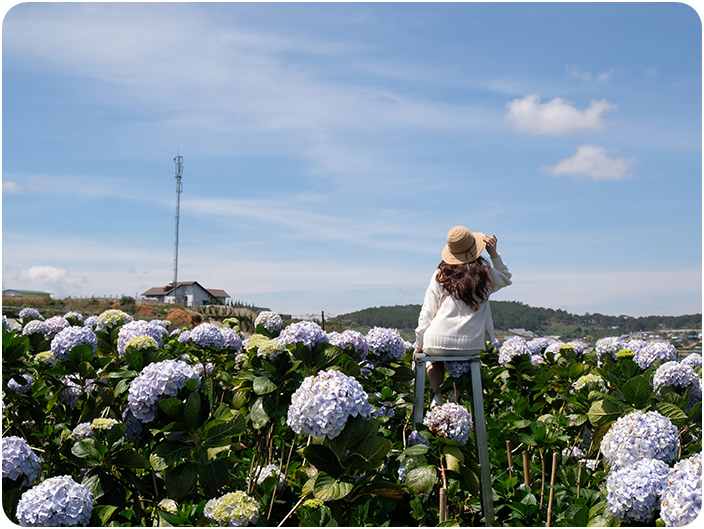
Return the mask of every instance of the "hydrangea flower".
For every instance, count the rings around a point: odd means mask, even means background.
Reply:
[[[573,447],[568,447],[564,449],[563,448],[562,455],[568,457],[583,458],[585,454],[584,453],[579,447],[575,446]]]
[[[218,498],[209,500],[206,504],[203,514],[208,518],[218,523],[219,526],[239,527],[255,524],[259,517],[260,505],[257,500],[249,496],[244,491],[236,491],[224,495]]]
[[[558,341],[549,345],[545,350],[545,354],[549,352],[553,354],[555,358],[558,358],[560,354],[560,348],[565,345],[563,342]]]
[[[216,349],[222,349],[225,341],[220,328],[210,323],[202,323],[197,326],[191,331],[190,338],[191,342],[197,346],[202,347],[212,347]]]
[[[63,317],[68,321],[70,325],[78,325],[78,323],[84,323],[84,316],[80,313],[76,311],[68,311]]]
[[[597,353],[597,357],[600,362],[602,354],[610,354],[613,359],[616,360],[616,354],[622,349],[626,348],[626,344],[617,337],[605,337],[597,341],[595,349]]]
[[[504,366],[515,357],[525,354],[530,356],[531,352],[527,345],[526,339],[516,336],[512,336],[505,340],[501,346],[499,352],[499,361],[500,365]]]
[[[545,359],[539,354],[534,354],[532,355],[531,356],[531,361],[532,365],[536,365],[540,363],[544,363]]]
[[[638,339],[632,339],[625,344],[625,348],[629,349],[636,353],[640,350],[648,346],[648,342]]]
[[[279,338],[280,342],[284,344],[295,344],[300,342],[312,349],[316,344],[328,342],[328,336],[317,323],[309,321],[303,321],[289,325],[280,333]]]
[[[469,361],[445,361],[445,367],[450,377],[459,378],[470,370],[471,364]]]
[[[210,362],[206,362],[205,366],[201,363],[194,364],[194,367],[199,376],[202,377],[205,375],[211,376],[214,372],[214,364]]]
[[[640,348],[635,354],[633,360],[642,369],[647,369],[655,362],[659,360],[668,360],[673,361],[677,360],[677,353],[675,347],[668,342],[664,342],[653,342],[644,347]]]
[[[404,355],[406,351],[406,346],[404,341],[397,329],[378,327],[374,327],[367,333],[366,338],[369,347],[369,351],[377,355],[380,359],[382,364],[386,364],[390,362],[399,361]]]
[[[423,420],[423,424],[427,426],[432,433],[454,441],[461,445],[467,444],[472,427],[472,421],[470,413],[461,405],[454,403],[447,403],[440,406],[436,406],[430,409]]]
[[[128,339],[124,346],[125,351],[129,348],[133,348],[137,350],[142,351],[150,349],[159,349],[159,343],[153,337],[146,335],[142,335],[140,336],[134,336]]]
[[[429,441],[420,435],[420,433],[415,429],[408,437],[408,446],[413,446],[419,444],[423,444],[429,447]]]
[[[71,350],[76,346],[80,344],[91,345],[94,354],[97,349],[97,337],[91,328],[85,327],[69,327],[59,332],[51,341],[51,351],[58,360],[63,361],[69,359]]]
[[[584,349],[583,345],[578,342],[572,341],[571,341],[566,344],[563,345],[565,345],[573,348],[578,358],[584,355]]]
[[[676,361],[669,361],[660,365],[653,376],[653,389],[657,389],[659,394],[661,385],[671,387],[683,394],[686,389],[693,385],[692,392],[696,392],[698,388],[696,384],[699,377],[695,370],[690,366],[684,365]],[[701,399],[701,394],[698,395]]]
[[[224,340],[223,344],[222,349],[226,350],[235,351],[241,351],[243,344],[242,339],[239,334],[235,329],[227,328],[221,328],[220,330]]]
[[[133,415],[144,423],[153,421],[158,411],[158,401],[165,397],[174,397],[184,386],[187,380],[196,379],[200,385],[200,378],[195,368],[179,360],[167,360],[160,362],[152,363],[142,369],[139,376],[132,381],[129,389],[128,402]]]
[[[283,343],[281,343],[279,339],[275,338],[273,339],[268,339],[258,342],[257,356],[259,356],[268,359],[272,359],[281,354],[289,354],[288,350]]]
[[[141,439],[142,435],[142,422],[133,415],[129,407],[123,411],[122,419],[125,424],[125,438],[129,441],[135,443]]]
[[[75,408],[79,396],[83,393],[93,393],[97,388],[96,382],[99,382],[99,379],[88,379],[85,381],[85,385],[81,385],[83,382],[77,374],[69,374],[60,381],[66,386],[59,396],[59,400],[71,408]]]
[[[642,459],[657,459],[669,464],[677,457],[679,449],[679,438],[677,429],[669,419],[654,411],[647,412],[635,411],[619,419],[612,425],[601,441],[601,452],[614,469],[622,468]]]
[[[286,485],[286,476],[282,474],[279,468],[276,464],[270,464],[260,468],[258,466],[253,475],[257,476],[257,484],[260,485],[268,478],[271,476],[278,477],[278,482],[276,487],[278,491],[282,490]]]
[[[71,436],[76,440],[80,440],[90,438],[94,438],[92,428],[90,422],[84,422],[78,424],[72,431]]]
[[[92,430],[110,430],[114,425],[119,424],[117,420],[110,418],[97,418],[92,421],[91,426]]]
[[[86,318],[84,322],[84,326],[89,328],[94,329],[97,327],[98,323],[98,316],[93,315]]]
[[[33,383],[33,379],[30,375],[24,374],[18,375],[23,378],[27,382],[24,384],[17,383],[14,378],[10,378],[7,384],[8,388],[13,390],[16,393],[20,395],[24,394],[30,391]]]
[[[528,347],[533,355],[540,355],[551,345],[551,341],[547,338],[542,337],[538,337],[526,342],[527,347]]]
[[[573,384],[574,390],[579,391],[591,383],[595,383],[599,385],[601,389],[605,390],[608,389],[605,381],[600,375],[589,373],[578,378]]]
[[[17,507],[16,516],[21,526],[37,527],[56,526],[86,526],[90,521],[94,502],[92,494],[86,487],[77,483],[69,476],[57,476],[48,479],[23,493]]]
[[[698,453],[689,458],[680,461],[669,471],[664,489],[661,495],[660,506],[661,510],[660,514],[667,527],[675,526],[680,527],[694,522],[701,511],[702,499],[702,454]]]
[[[111,329],[115,327],[129,323],[133,321],[133,317],[118,309],[109,309],[97,316],[96,330],[100,331],[104,329]]]
[[[424,463],[424,459],[420,457],[407,457],[400,463],[398,471],[399,480],[402,482],[405,482],[411,470],[415,468]]]
[[[121,357],[125,355],[127,342],[132,338],[142,336],[148,336],[157,342],[157,349],[161,348],[163,344],[163,337],[169,333],[162,324],[142,320],[136,320],[125,324],[120,328],[117,343],[117,350]]]
[[[24,325],[32,320],[44,320],[44,318],[39,311],[33,308],[23,308],[19,313],[20,322]]]
[[[271,311],[263,311],[259,313],[254,322],[255,328],[261,324],[268,332],[273,334],[280,331],[283,326],[283,321],[280,315]]]
[[[186,343],[190,341],[191,331],[189,330],[185,330],[179,334],[177,339],[179,343]]]
[[[21,486],[28,486],[36,480],[38,476],[41,464],[41,460],[33,451],[25,439],[15,436],[10,436],[1,438],[2,454],[2,477],[16,480],[22,478]]]
[[[369,345],[365,336],[360,332],[348,329],[341,333],[335,332],[328,333],[328,338],[330,343],[339,347],[344,350],[350,345],[352,345],[357,356],[357,361],[362,362],[366,359],[369,348]]]
[[[48,335],[51,331],[48,325],[44,321],[38,320],[31,320],[23,327],[22,334],[25,336],[29,336],[37,334]]]
[[[698,366],[702,366],[702,355],[695,353],[691,353],[684,358],[680,363],[691,367]]]
[[[287,418],[287,423],[297,434],[310,435],[315,437],[332,439],[338,436],[344,428],[350,416],[359,416],[365,419],[370,419],[371,406],[367,395],[358,381],[336,370],[320,371],[316,376],[306,377],[301,385],[292,396]]]
[[[47,339],[50,339],[57,335],[60,331],[70,326],[69,322],[62,316],[55,316],[46,320],[45,323],[49,326],[50,332],[46,336]]]
[[[35,363],[47,365],[54,367],[58,364],[58,360],[51,351],[44,351],[37,354],[34,359]]]
[[[655,518],[659,505],[659,497],[666,484],[666,479],[670,470],[669,466],[661,460],[645,458],[639,460],[608,475],[607,482],[607,501],[609,508],[614,515],[625,522],[650,522]]]
[[[10,325],[10,324],[5,316],[6,315],[2,315],[2,323],[4,326],[6,331],[8,332],[12,332],[12,328]]]

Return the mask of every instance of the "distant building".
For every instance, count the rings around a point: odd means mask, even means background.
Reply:
[[[142,297],[165,303],[176,303],[177,301],[190,307],[201,306],[211,304],[225,304],[227,299],[230,297],[224,290],[218,289],[207,289],[202,286],[196,281],[182,282],[179,281],[175,290],[171,283],[163,287],[154,287],[143,293]]]
[[[42,296],[48,298],[51,296],[51,293],[42,291],[23,290],[13,289],[7,289],[2,291],[2,294],[8,296]]]

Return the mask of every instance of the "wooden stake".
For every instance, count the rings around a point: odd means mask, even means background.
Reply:
[[[580,461],[579,463],[577,481],[577,493],[576,497],[578,498],[580,497],[581,479],[582,467],[583,469],[583,463]]]
[[[527,451],[523,451],[522,454],[523,458],[524,476],[524,482],[526,487],[530,487],[531,476],[530,475],[530,467],[528,453]]]
[[[513,477],[513,464],[512,459],[511,444],[510,440],[506,440],[506,445],[508,460],[508,465],[509,477]]]
[[[447,511],[446,513],[447,505],[447,501],[446,490],[444,487],[440,488],[439,503],[439,524],[447,520]]]
[[[539,452],[541,463],[541,487],[540,503],[539,505],[541,510],[542,508],[543,501],[544,497],[545,477],[545,464],[543,451],[541,448]]]
[[[547,516],[547,527],[551,527],[551,523],[552,507],[554,495],[554,486],[558,456],[558,452],[553,452],[553,456],[551,478],[551,487],[549,497]]]

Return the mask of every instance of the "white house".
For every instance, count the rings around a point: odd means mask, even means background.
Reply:
[[[146,298],[156,300],[165,303],[176,303],[178,301],[188,306],[200,306],[210,304],[214,302],[217,304],[225,304],[226,300],[230,297],[224,290],[218,289],[207,289],[202,286],[196,281],[181,282],[179,281],[175,290],[172,283],[162,287],[153,287],[141,295]]]

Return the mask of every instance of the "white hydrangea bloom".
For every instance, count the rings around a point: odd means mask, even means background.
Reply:
[[[21,526],[30,527],[65,526],[86,526],[90,521],[94,503],[92,493],[85,487],[77,483],[69,476],[56,476],[48,479],[25,492],[21,497],[17,507],[16,516]]]
[[[2,437],[2,477],[16,480],[22,476],[22,486],[27,486],[34,482],[37,478],[41,464],[41,460],[33,451],[25,439],[15,436],[10,436],[6,437]]]
[[[667,527],[681,527],[694,522],[700,513],[702,504],[702,453],[697,453],[691,457],[680,461],[671,469],[667,477],[665,487],[660,500],[661,516]]]
[[[217,522],[220,526],[227,527],[240,527],[255,524],[259,517],[260,505],[257,500],[249,496],[244,491],[236,491],[224,495],[218,498],[209,500],[206,504],[203,514],[208,518]]]

